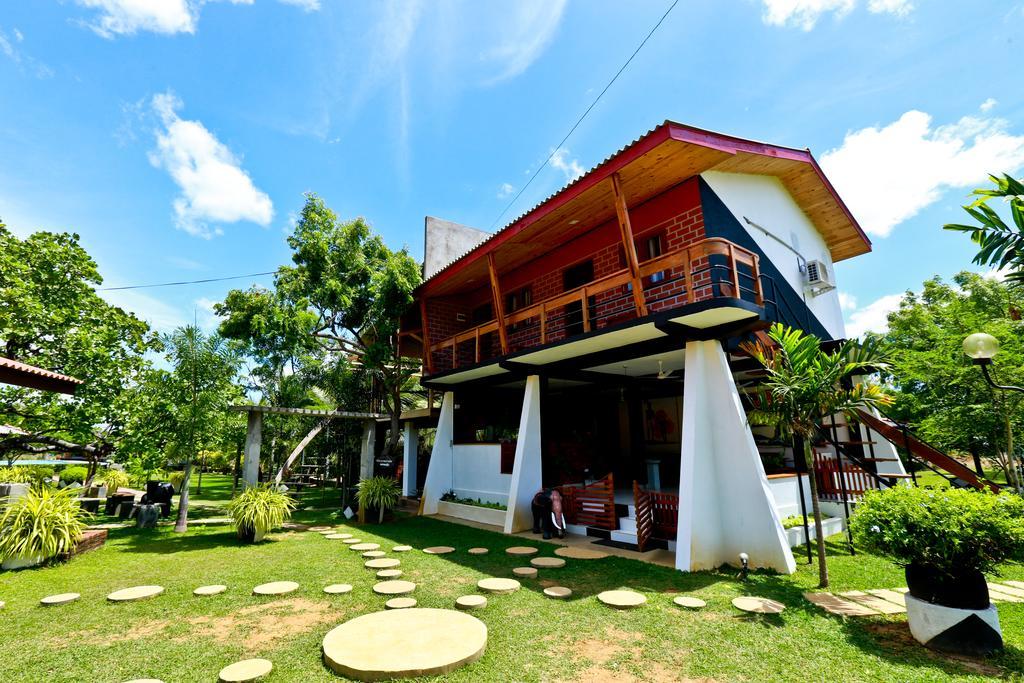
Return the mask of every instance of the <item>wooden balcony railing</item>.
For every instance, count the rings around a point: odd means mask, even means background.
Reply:
[[[635,297],[631,288],[636,279],[627,267],[579,287],[506,314],[503,319],[509,352],[547,344],[658,311],[667,310],[714,298],[738,298],[763,306],[764,299],[757,255],[725,239],[709,238],[638,264],[639,277],[643,284],[643,297]],[[500,332],[501,321],[495,319],[428,345],[430,372],[474,364],[501,354],[501,350],[494,352],[495,341],[493,333]]]

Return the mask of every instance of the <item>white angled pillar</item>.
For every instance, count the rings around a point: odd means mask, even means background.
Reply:
[[[540,376],[532,375],[527,377],[513,468],[504,528],[504,533],[509,534],[532,528],[531,501],[542,485],[541,434],[541,405]]]
[[[247,430],[244,449],[243,481],[245,487],[253,486],[258,483],[261,445],[262,439],[262,412],[250,410],[247,414]]]
[[[792,574],[796,568],[754,440],[724,351],[719,341],[691,341],[686,344],[679,498],[679,514],[676,550],[676,568],[685,571],[712,569],[724,564],[739,565],[739,553],[748,553],[751,568],[765,567]]]
[[[403,495],[409,497],[416,495],[417,485],[418,430],[411,421],[407,421],[404,426],[403,451]]]
[[[454,429],[454,412],[455,394],[450,391],[444,394],[440,411],[437,429],[422,493],[422,514],[437,514],[439,498],[452,488],[454,451],[453,447]]]

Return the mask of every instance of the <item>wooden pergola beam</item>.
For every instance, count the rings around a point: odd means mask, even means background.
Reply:
[[[638,317],[645,317],[647,312],[635,243],[626,201],[622,190],[620,177],[617,171],[611,175],[611,179],[614,197],[615,208],[628,267],[630,271],[632,282],[632,292]]]
[[[493,304],[495,317],[498,323],[498,330],[500,343],[503,355],[508,354],[508,344],[503,297],[500,286],[500,282],[497,274],[493,252],[488,252],[487,258]],[[479,342],[476,347],[479,349]]]

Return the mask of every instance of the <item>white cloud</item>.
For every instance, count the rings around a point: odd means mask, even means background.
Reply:
[[[12,30],[13,41],[0,27],[0,54],[12,60],[22,73],[28,72],[37,77],[43,79],[52,77],[54,73],[50,67],[27,54],[15,45],[24,42],[24,35],[16,28]]]
[[[869,0],[868,5],[868,10],[873,13],[886,13],[901,17],[906,16],[914,9],[914,3],[910,0]]]
[[[220,321],[214,310],[214,306],[217,302],[205,297],[194,300],[194,304],[196,308],[196,321],[199,327],[205,330],[210,331],[216,329]]]
[[[176,308],[148,294],[143,293],[137,290],[126,290],[108,291],[98,290],[99,295],[113,305],[135,314],[139,318],[148,322],[153,329],[159,332],[169,332],[191,322]]]
[[[501,184],[498,191],[497,198],[502,199],[506,198],[510,196],[515,192],[516,188],[511,184],[506,182]]]
[[[320,4],[320,0],[279,0],[281,3],[295,6],[308,12],[319,10],[321,6]]]
[[[249,176],[240,166],[240,160],[208,130],[200,122],[181,119],[177,113],[183,104],[172,93],[164,93],[153,96],[152,106],[163,126],[156,131],[157,148],[148,155],[152,164],[167,171],[182,192],[173,202],[176,224],[181,230],[207,239],[222,232],[219,227],[211,226],[209,222],[230,223],[244,220],[267,226],[273,218],[273,207],[270,197],[255,186]]]
[[[570,153],[567,148],[559,148],[553,154],[550,161],[551,166],[563,172],[567,181],[571,182],[584,174],[585,170],[576,158],[572,159],[568,158]]]
[[[1013,173],[1024,165],[1024,135],[1013,135],[1007,131],[1008,123],[1002,119],[967,116],[952,124],[933,127],[931,115],[911,109],[897,120],[885,127],[870,127],[847,133],[841,147],[826,152],[821,159],[822,166],[867,232],[884,238],[897,225],[936,201],[947,188],[968,188],[984,184],[990,173]]]
[[[180,33],[195,34],[201,9],[205,4],[216,0],[77,0],[78,4],[88,9],[98,10],[98,14],[92,21],[84,23],[99,35],[108,39],[120,35],[132,35],[140,31],[171,35]],[[319,9],[319,0],[278,0],[283,3],[299,7],[307,12]],[[221,0],[237,5],[252,5],[255,0]]]
[[[566,5],[566,0],[521,0],[508,6],[512,10],[512,15],[503,19],[503,30],[497,42],[481,55],[481,60],[486,63],[497,64],[497,73],[487,81],[492,84],[512,78],[524,72],[545,50],[555,35]]]
[[[980,111],[984,112],[988,112],[992,110],[998,103],[997,99],[989,97],[979,107]]]
[[[838,294],[839,303],[842,310],[855,310],[857,306],[857,301],[856,297],[845,292],[841,291]]]
[[[903,294],[893,294],[881,297],[868,305],[849,313],[846,322],[846,329],[848,338],[859,338],[867,332],[883,333],[888,329],[888,314],[899,309],[899,305],[903,298]]]
[[[829,13],[834,14],[836,19],[842,19],[857,6],[859,0],[762,0],[764,8],[763,21],[768,25],[798,27],[805,31],[812,30],[822,16]],[[868,11],[875,14],[888,14],[904,18],[915,8],[912,0],[868,0],[867,7]]]

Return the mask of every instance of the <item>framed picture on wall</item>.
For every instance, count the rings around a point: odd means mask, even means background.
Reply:
[[[657,444],[680,443],[681,439],[680,431],[682,408],[682,398],[677,396],[647,399],[643,401],[643,413],[644,435],[645,441],[649,444]]]

